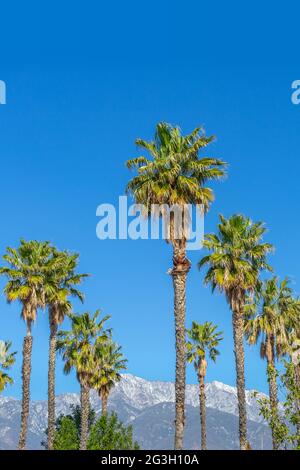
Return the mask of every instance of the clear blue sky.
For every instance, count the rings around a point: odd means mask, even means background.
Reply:
[[[144,2],[32,2],[9,2],[1,6],[1,48],[0,79],[7,83],[7,104],[0,107],[0,133],[1,178],[0,193],[1,226],[0,253],[7,245],[16,246],[20,237],[50,240],[59,247],[81,252],[80,269],[93,275],[85,284],[86,301],[84,309],[102,308],[104,313],[112,315],[111,325],[129,360],[129,372],[149,379],[174,380],[174,341],[172,285],[166,271],[171,265],[171,250],[163,241],[99,241],[96,237],[96,207],[103,202],[116,202],[130,175],[124,165],[125,160],[138,154],[134,144],[135,137],[152,138],[155,123],[162,120],[177,124],[187,133],[200,123],[218,138],[209,151],[230,163],[228,179],[215,185],[216,200],[205,222],[207,232],[214,231],[220,211],[226,216],[239,212],[266,222],[269,229],[267,239],[277,247],[271,262],[279,276],[290,275],[296,292],[300,292],[299,234],[299,187],[300,107],[291,104],[291,82],[300,78],[299,59],[299,7],[296,2],[263,6],[263,2],[150,1]],[[202,253],[193,252],[190,256],[193,264],[188,283],[187,322],[210,320],[217,323],[225,335],[218,364],[208,367],[208,380],[216,379],[230,384],[235,382],[230,312],[222,296],[212,294],[202,284],[202,277],[195,267]],[[15,383],[5,394],[19,397],[21,392],[20,370],[22,341],[25,327],[19,317],[20,306],[8,306],[1,295],[0,302],[0,337],[12,340],[19,353],[13,372]],[[48,333],[47,313],[41,312],[34,330],[32,398],[46,398]],[[258,351],[252,348],[246,352],[247,387],[266,390],[265,365],[259,358]],[[74,376],[65,377],[59,360],[57,370],[57,392],[75,391],[79,388]],[[188,382],[196,382],[193,369],[188,368]]]

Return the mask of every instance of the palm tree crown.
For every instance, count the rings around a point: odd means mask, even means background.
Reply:
[[[296,326],[299,321],[292,294],[288,278],[279,283],[277,276],[263,282],[256,291],[254,298],[249,298],[245,310],[246,319],[245,328],[245,333],[249,344],[256,344],[259,338],[261,338],[261,357],[264,358],[271,354],[280,356],[284,352],[286,347],[289,343],[289,329],[291,325]],[[270,351],[271,344],[268,343],[268,338],[272,338],[274,351]]]
[[[71,331],[58,331],[57,349],[61,352],[64,363],[64,372],[68,375],[73,368],[76,368],[77,377],[80,383],[87,383],[90,387],[90,380],[92,376],[94,368],[93,358],[94,344],[97,338],[98,343],[101,341],[106,341],[108,337],[108,331],[104,331],[104,324],[111,317],[107,316],[98,321],[98,318],[101,312],[98,309],[92,317],[88,311],[80,315],[69,314],[71,321]]]
[[[206,359],[206,353],[208,353],[209,358],[215,362],[219,352],[217,348],[219,344],[222,339],[222,333],[217,331],[217,326],[210,322],[206,322],[202,324],[198,324],[197,322],[192,322],[192,326],[191,329],[187,330],[187,335],[189,340],[187,343],[187,359],[189,363],[193,363],[196,371],[198,372],[201,362]]]
[[[3,257],[9,266],[0,268],[0,273],[7,277],[8,281],[4,289],[8,302],[19,300],[22,304],[22,309],[21,316],[28,324],[36,320],[37,308],[45,306],[45,290],[44,288],[46,275],[53,269],[57,260],[52,257],[53,251],[49,242],[27,241],[21,239],[20,246],[16,249],[8,247],[7,252]]]
[[[252,291],[256,288],[260,273],[262,269],[272,270],[266,261],[266,255],[272,250],[272,246],[268,243],[262,243],[261,240],[266,230],[264,226],[261,222],[255,223],[242,215],[235,215],[227,219],[220,214],[219,234],[208,234],[204,243],[204,247],[211,251],[212,253],[202,258],[198,265],[201,269],[204,265],[208,265],[208,270],[205,276],[205,283],[211,284],[213,291],[217,288],[222,292],[225,291],[227,299],[231,305],[235,301],[245,302],[245,292]]]
[[[148,152],[151,158],[141,156],[127,161],[127,168],[137,168],[138,174],[127,184],[127,191],[133,195],[137,203],[144,204],[151,212],[151,204],[165,204],[169,205],[178,204],[201,204],[207,209],[214,198],[211,188],[203,187],[206,181],[218,179],[224,175],[225,163],[219,159],[208,157],[199,159],[198,152],[214,140],[214,136],[206,137],[202,128],[197,128],[190,134],[183,136],[179,127],[173,127],[169,124],[162,122],[157,124],[154,141],[149,142],[137,138],[136,143],[138,147]]]
[[[93,374],[92,383],[93,388],[97,390],[102,401],[102,405],[104,409],[101,409],[104,415],[106,412],[107,401],[110,393],[115,384],[121,380],[121,376],[120,372],[126,368],[127,360],[123,357],[122,348],[110,339],[108,341],[104,342],[100,340],[96,340],[94,354],[95,369]]]
[[[84,299],[83,294],[77,287],[88,274],[80,274],[76,273],[79,255],[77,253],[73,254],[66,251],[61,252],[54,249],[53,252],[53,256],[55,261],[54,268],[49,272],[45,283],[46,295],[46,302],[49,306],[49,310],[50,316],[53,322],[58,325],[63,321],[66,314],[71,311],[71,305],[69,297],[73,297],[79,299],[82,303]]]

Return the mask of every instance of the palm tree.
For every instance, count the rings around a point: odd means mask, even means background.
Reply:
[[[248,446],[247,435],[244,363],[244,310],[247,293],[251,292],[256,288],[261,270],[266,269],[271,269],[266,262],[266,255],[273,248],[270,244],[261,242],[266,229],[262,223],[255,223],[242,215],[235,215],[227,219],[221,215],[218,227],[218,234],[207,235],[203,246],[212,252],[200,260],[199,269],[207,264],[208,268],[204,282],[211,285],[213,292],[217,287],[220,292],[224,292],[232,312],[232,319],[236,368],[236,378],[239,414],[239,427],[240,449],[245,450]]]
[[[198,324],[197,322],[192,322],[192,326],[190,330],[187,330],[187,335],[190,341],[187,342],[187,361],[194,364],[195,370],[197,374],[199,385],[199,399],[200,407],[201,429],[201,449],[205,451],[207,447],[206,440],[206,407],[205,384],[205,380],[207,365],[207,355],[215,362],[219,352],[217,348],[222,339],[222,333],[217,331],[217,326],[212,324],[211,322],[206,322],[202,324]]]
[[[95,341],[106,341],[108,338],[108,332],[104,330],[104,323],[108,320],[109,316],[104,317],[102,320],[98,320],[100,313],[98,309],[92,317],[88,311],[80,315],[69,314],[71,321],[71,331],[58,331],[57,348],[61,352],[64,362],[64,373],[68,375],[73,368],[76,370],[77,378],[80,384],[81,396],[81,422],[80,445],[80,450],[86,450],[87,445],[88,433],[89,403],[89,396],[94,370],[94,345]]]
[[[49,275],[46,281],[46,301],[49,308],[49,317],[50,335],[49,339],[48,384],[48,450],[52,450],[54,445],[55,423],[56,419],[55,414],[55,377],[56,355],[56,346],[58,326],[63,322],[66,314],[70,312],[72,307],[69,298],[71,296],[77,298],[83,302],[83,294],[75,287],[81,283],[86,274],[78,274],[75,272],[78,262],[79,254],[71,254],[67,252],[58,252],[54,249],[53,254],[57,261],[55,268]]]
[[[0,341],[0,393],[5,389],[8,384],[13,384],[13,380],[8,374],[6,371],[11,368],[11,367],[15,362],[15,358],[16,352],[10,352],[9,350],[11,346],[12,343],[7,341],[6,342],[2,341]]]
[[[299,298],[290,297],[287,301],[287,305],[285,307],[284,316],[286,331],[286,335],[280,338],[280,342],[277,341],[276,348],[277,357],[287,355],[293,367],[294,375],[294,384],[297,389],[300,390],[300,302]],[[296,424],[299,447],[300,447],[300,399],[295,398],[295,407],[298,413],[299,418]]]
[[[109,394],[117,382],[121,381],[121,376],[120,371],[126,369],[126,365],[127,361],[124,357],[121,350],[121,346],[119,346],[110,339],[105,343],[96,339],[94,355],[95,369],[92,380],[92,387],[97,390],[102,403],[102,415],[107,415],[107,407]]]
[[[245,332],[248,342],[252,345],[257,343],[259,339],[261,340],[260,349],[261,358],[267,360],[267,374],[269,385],[269,395],[272,412],[276,415],[278,411],[278,392],[277,388],[275,359],[283,353],[289,341],[287,325],[296,318],[293,306],[292,297],[292,292],[286,279],[279,283],[277,276],[265,281],[256,292],[254,299],[250,299],[245,310],[246,315],[249,317],[245,323]],[[278,450],[278,443],[276,440],[276,433],[272,430],[273,449]]]
[[[288,349],[288,353],[290,356],[291,361],[293,365],[294,371],[294,383],[298,390],[300,390],[300,328],[299,324],[300,314],[300,304],[298,300],[296,302],[296,310],[298,313],[298,326],[295,328],[293,330],[290,337],[291,338],[290,345]],[[299,436],[298,443],[300,449],[300,399],[296,398],[295,407],[298,413],[298,419],[296,424],[297,430],[297,435]]]
[[[290,301],[289,309],[292,314],[288,316],[287,321],[287,330],[288,332],[287,341],[282,348],[281,355],[288,355],[292,363],[294,364],[296,377],[295,378],[298,387],[300,390],[300,299],[292,297]]]
[[[24,337],[23,348],[22,383],[22,401],[21,426],[19,440],[19,449],[24,450],[26,445],[27,425],[29,413],[30,393],[31,357],[33,340],[31,331],[32,324],[36,319],[38,307],[45,307],[45,301],[44,280],[49,270],[53,269],[54,261],[52,255],[52,249],[49,242],[27,241],[21,239],[20,246],[16,249],[8,247],[6,253],[3,257],[9,266],[0,268],[0,274],[5,275],[8,279],[4,292],[9,303],[19,300],[22,306],[21,316],[26,324],[26,336]]]
[[[175,387],[175,449],[182,449],[183,443],[185,416],[185,369],[186,365],[185,348],[186,279],[190,268],[190,262],[186,256],[186,241],[188,226],[186,217],[183,217],[177,227],[174,212],[174,206],[186,215],[186,204],[202,206],[203,211],[207,211],[214,198],[213,191],[204,185],[208,182],[218,179],[224,175],[225,162],[214,158],[199,158],[199,151],[203,149],[213,141],[214,137],[206,137],[204,132],[201,128],[197,128],[189,135],[182,135],[180,129],[163,122],[157,125],[154,141],[149,142],[137,138],[136,143],[138,147],[149,153],[151,159],[141,156],[127,161],[127,168],[136,168],[137,174],[127,185],[127,192],[133,196],[137,204],[143,204],[145,213],[149,216],[154,213],[154,205],[159,205],[161,210],[159,215],[163,218],[167,235],[167,241],[173,245],[173,267],[169,272],[173,278],[176,356]]]

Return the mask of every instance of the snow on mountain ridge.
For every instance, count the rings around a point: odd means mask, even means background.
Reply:
[[[174,384],[171,382],[151,381],[128,374],[124,374],[121,381],[115,388],[111,395],[111,401],[117,400],[121,397],[128,403],[139,409],[165,402],[175,402]],[[206,383],[206,389],[207,407],[217,409],[238,416],[237,397],[237,392],[235,387],[216,381]],[[246,397],[247,409],[249,419],[258,422],[262,422],[262,418],[259,415],[259,411],[256,399],[253,395],[253,390],[246,390]],[[197,384],[188,384],[186,387],[186,403],[195,407],[199,407],[199,393]],[[265,395],[258,393],[260,397]]]
[[[111,394],[109,399],[111,404],[119,404],[123,402],[124,406],[132,408],[132,417],[135,413],[134,410],[139,411],[151,406],[163,403],[171,403],[175,402],[174,386],[173,382],[151,381],[129,374],[124,374],[121,381],[116,385]],[[217,381],[214,381],[206,384],[206,389],[207,407],[232,414],[238,416],[237,397],[236,388]],[[30,428],[37,433],[45,429],[45,425],[47,416],[47,403],[43,400],[31,402]],[[56,409],[57,415],[69,413],[71,405],[79,404],[79,395],[75,393],[68,393],[56,396]],[[253,391],[246,391],[246,397],[248,418],[259,423],[263,421],[259,414],[257,402],[253,395]],[[198,385],[194,384],[188,384],[186,388],[186,403],[194,407],[199,407]],[[2,405],[9,405],[12,415],[20,413],[20,402],[16,399],[1,396],[0,399],[0,416]],[[91,404],[97,414],[101,409],[101,404],[97,392],[91,391]],[[259,393],[259,397],[264,395]]]

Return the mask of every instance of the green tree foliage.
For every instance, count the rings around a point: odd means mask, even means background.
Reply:
[[[132,426],[127,427],[119,421],[115,413],[110,415],[102,416],[95,422],[95,414],[94,410],[90,410],[89,417],[89,429],[88,450],[138,450],[139,446],[134,440]],[[64,416],[60,416],[56,421],[56,429],[54,439],[54,450],[79,450],[80,444],[81,416],[80,406],[72,407],[71,414]],[[47,450],[47,442],[43,441],[42,444]]]
[[[112,413],[111,415],[102,415],[92,427],[88,441],[88,450],[138,450],[139,448],[138,443],[134,441],[132,426],[125,427],[118,419],[116,414]]]
[[[285,371],[280,377],[281,385],[285,392],[285,399],[283,403],[283,409],[279,412],[275,411],[271,406],[270,399],[266,398],[261,398],[257,400],[260,408],[260,413],[268,423],[275,437],[280,449],[286,449],[291,448],[296,450],[300,450],[300,436],[298,432],[300,420],[300,411],[298,405],[300,398],[300,390],[296,383],[295,365],[291,362],[284,361]],[[278,376],[276,370],[269,367],[268,370],[268,380],[272,380],[272,375]]]
[[[80,441],[81,417],[81,409],[79,405],[71,405],[71,411],[69,415],[60,415],[57,419],[55,423],[55,428],[53,448],[57,450],[78,450]],[[89,430],[95,421],[95,412],[92,408],[89,412],[88,425]],[[41,444],[48,451],[48,438],[46,441],[42,441]],[[48,429],[46,429],[45,433],[48,437]]]
[[[123,356],[121,347],[112,341],[112,337],[105,342],[102,341],[100,336],[100,341],[95,341],[94,356],[94,362],[95,366],[92,381],[93,388],[96,389],[102,402],[102,415],[107,413],[108,398],[111,391],[115,384],[121,380],[121,376],[120,372],[126,368],[127,361]]]
[[[12,343],[8,342],[0,341],[0,393],[5,389],[8,384],[13,384],[13,379],[11,378],[7,372],[15,362],[15,358],[16,352],[9,352]]]
[[[59,429],[55,431],[54,440],[54,450],[79,450],[79,437],[75,422],[71,417],[67,416],[62,418],[60,422]]]

